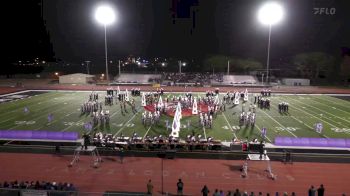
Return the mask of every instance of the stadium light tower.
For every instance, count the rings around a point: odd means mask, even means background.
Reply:
[[[279,4],[275,2],[267,2],[259,9],[258,14],[258,19],[262,24],[270,26],[269,27],[268,47],[267,57],[266,76],[266,82],[268,85],[269,81],[269,64],[270,52],[270,48],[271,32],[272,26],[280,22],[283,18],[284,14],[283,7]]]
[[[98,22],[104,26],[105,44],[105,61],[106,71],[106,75],[107,85],[109,82],[108,61],[107,44],[107,26],[112,24],[115,20],[116,19],[116,15],[112,7],[107,5],[101,5],[97,7],[95,13],[95,18],[97,21]]]

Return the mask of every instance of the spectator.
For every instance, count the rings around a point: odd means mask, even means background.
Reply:
[[[241,194],[239,190],[240,189],[236,189],[235,194],[234,192],[234,196],[241,196]]]
[[[285,192],[284,191],[283,196],[288,196],[288,194],[289,193]]]
[[[295,192],[293,192],[292,191],[291,196],[296,196]]]
[[[254,192],[252,192],[251,191],[250,196],[254,196]]]
[[[315,196],[316,194],[316,190],[315,190],[313,185],[311,185],[310,189],[308,191],[308,196]]]
[[[204,196],[208,196],[208,195],[210,191],[206,185],[205,184],[201,191],[202,195]]]
[[[246,190],[243,194],[243,196],[248,196],[248,194]]]
[[[220,196],[225,196],[223,191],[221,189],[220,192]]]
[[[179,195],[183,195],[183,190],[184,184],[181,179],[179,179],[177,185],[177,194]]]
[[[72,191],[76,191],[76,189],[73,184],[65,183],[62,186],[62,183],[50,182],[43,181],[40,183],[39,181],[33,182],[35,181],[28,182],[30,181],[23,181],[19,182],[17,181],[9,182],[5,181],[2,186],[4,188],[24,189],[28,189],[47,190],[56,190],[61,191],[59,190]],[[1,188],[1,184],[0,186]]]
[[[323,184],[321,184],[319,188],[317,190],[318,196],[324,196],[324,192],[325,190]]]
[[[150,179],[147,184],[147,194],[148,194],[152,195],[153,193],[153,185],[151,181],[151,179]]]
[[[217,189],[215,189],[215,193],[214,191],[213,196],[220,196],[219,190]]]

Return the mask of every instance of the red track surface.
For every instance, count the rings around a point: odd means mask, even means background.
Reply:
[[[221,160],[191,159],[176,159],[173,160],[164,159],[164,191],[172,193],[176,193],[176,183],[178,178],[182,178],[185,184],[184,189],[185,194],[199,195],[202,187],[205,183],[210,189],[212,193],[216,187],[225,191],[236,189],[258,192],[262,191],[266,196],[266,192],[274,193],[276,191],[282,192],[286,191],[290,192],[294,191],[299,195],[307,195],[307,191],[310,185],[319,186],[322,182],[325,186],[327,196],[336,195],[340,195],[344,193],[350,194],[350,164],[304,163],[285,164],[278,162],[272,162],[272,168],[277,177],[275,181],[268,179],[264,171],[266,164],[262,162],[252,162],[249,166],[248,178],[241,178],[239,168],[243,161]],[[103,162],[98,170],[91,167],[92,160],[90,156],[82,156],[80,161],[72,167],[67,167],[73,156],[61,156],[41,154],[0,153],[0,181],[23,180],[41,180],[61,182],[72,182],[80,191],[89,192],[103,192],[108,190],[123,191],[145,192],[148,179],[152,179],[156,192],[161,191],[161,159],[157,158],[148,158],[128,157],[124,158],[124,163],[121,164],[118,157],[103,157]]]

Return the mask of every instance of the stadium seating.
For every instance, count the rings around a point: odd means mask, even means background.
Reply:
[[[223,80],[219,82],[214,80],[210,81],[212,82],[212,84],[230,85],[247,85],[256,84],[258,83],[256,78],[250,75],[224,75],[223,78]]]
[[[154,81],[160,80],[161,76],[160,74],[122,74],[114,80],[118,83],[131,83],[144,84],[148,84],[153,82]]]

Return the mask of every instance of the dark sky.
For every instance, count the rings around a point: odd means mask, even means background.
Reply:
[[[103,62],[104,54],[104,34],[103,27],[95,22],[93,15],[94,8],[101,2],[107,2],[115,7],[118,13],[118,21],[108,28],[108,43],[109,59],[114,60],[130,54],[138,56],[151,57],[161,56],[202,59],[211,54],[220,54],[251,58],[265,62],[267,49],[268,28],[258,23],[256,13],[263,0],[178,0],[176,13],[179,17],[172,18],[172,9],[176,0],[114,0],[106,1],[84,0],[43,0],[43,16],[46,29],[49,33],[55,57],[66,61],[79,62],[87,59],[97,62]],[[273,27],[272,32],[271,52],[272,62],[291,57],[297,53],[313,51],[323,51],[338,55],[342,46],[350,46],[350,0],[281,0],[286,12],[283,22]],[[22,4],[22,0],[11,4],[18,4],[20,8],[16,9],[13,28],[9,30],[9,37],[16,38],[21,35],[21,40],[14,43],[16,49],[9,50],[12,56],[20,50],[22,54],[36,52],[29,45],[38,38],[37,29],[31,29],[31,23],[40,22],[33,16],[40,14],[40,8],[27,6],[30,4],[37,5],[40,0],[29,0]],[[314,15],[314,7],[335,8],[337,12],[333,15]],[[27,40],[35,40],[31,42]]]

